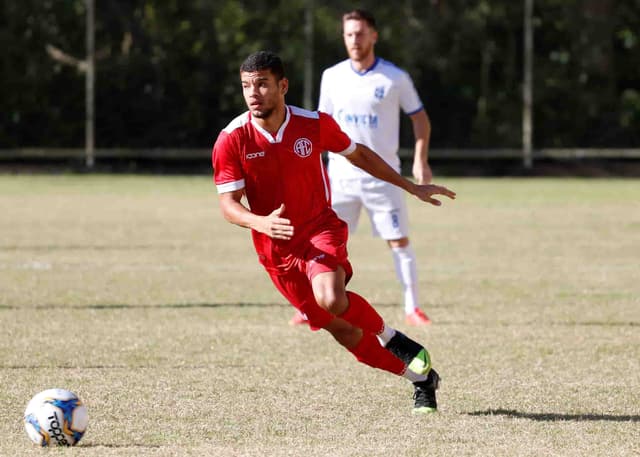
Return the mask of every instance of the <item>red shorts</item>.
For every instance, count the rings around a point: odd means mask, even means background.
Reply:
[[[312,290],[311,281],[318,273],[337,271],[339,265],[345,270],[347,283],[352,275],[352,268],[348,258],[347,248],[348,230],[346,223],[336,217],[330,219],[319,225],[313,233],[306,237],[304,242],[297,244],[295,250],[286,256],[280,258],[277,265],[269,265],[263,261],[264,266],[276,287],[291,304],[307,316],[311,329],[317,330],[326,326],[335,316],[317,304]]]

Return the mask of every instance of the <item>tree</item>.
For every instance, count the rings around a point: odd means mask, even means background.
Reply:
[[[208,147],[221,128],[244,107],[238,81],[238,65],[250,53],[258,49],[272,49],[282,55],[292,82],[288,102],[303,105],[306,45],[304,15],[310,0],[292,0],[267,3],[254,0],[103,0],[96,3],[96,134],[98,147]],[[378,53],[411,73],[433,123],[432,147],[519,147],[521,143],[523,1],[405,0],[383,3],[365,0],[358,5],[374,11],[379,23]],[[640,147],[640,99],[640,0],[535,0],[534,146],[541,147],[608,146]],[[60,50],[67,56],[81,61],[85,53],[85,0],[45,1],[4,1],[0,7],[0,44],[5,49],[0,60],[0,96],[4,107],[0,122],[0,148],[35,146],[81,147],[84,143],[84,77],[76,68],[51,57],[46,48]],[[340,15],[351,5],[339,0],[314,1],[313,102],[317,100],[321,70],[346,57],[340,32]],[[405,123],[401,142],[410,144],[411,130]]]

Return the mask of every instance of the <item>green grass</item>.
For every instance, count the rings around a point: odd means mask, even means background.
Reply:
[[[442,379],[439,414],[422,418],[410,415],[412,390],[406,381],[359,364],[326,334],[286,325],[293,309],[278,295],[255,258],[247,231],[224,222],[210,177],[73,176],[1,175],[0,180],[0,406],[0,456],[38,456],[45,452],[31,445],[23,429],[22,414],[30,396],[49,387],[63,387],[77,392],[89,407],[90,426],[80,445],[72,450],[51,450],[56,455],[101,456],[467,456],[630,456],[640,454],[640,180],[537,179],[445,179],[441,181],[458,192],[458,199],[435,209],[409,198],[413,241],[420,263],[420,286],[426,310],[435,323],[428,329],[409,329],[402,323],[401,300],[389,254],[380,240],[371,238],[366,219],[349,244],[356,273],[350,287],[370,299],[389,323],[427,345]]]

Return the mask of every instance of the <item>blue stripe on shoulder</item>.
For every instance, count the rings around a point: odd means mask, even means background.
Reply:
[[[417,109],[413,111],[406,113],[406,114],[410,116],[424,110],[424,105],[421,105],[420,108]]]
[[[291,110],[292,114],[308,118],[312,118],[316,119],[320,117],[317,111],[312,111],[308,110],[298,107],[290,105],[289,106]]]

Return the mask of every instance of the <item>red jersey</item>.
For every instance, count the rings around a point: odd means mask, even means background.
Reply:
[[[284,203],[286,212],[281,216],[290,220],[294,228],[294,236],[290,241],[274,240],[264,234],[252,231],[255,247],[263,262],[267,259],[272,259],[275,250],[278,257],[289,254],[301,237],[308,237],[314,226],[326,217],[335,217],[331,208],[329,183],[320,153],[326,150],[348,155],[355,150],[355,144],[340,128],[333,118],[325,113],[308,111],[294,106],[287,106],[285,122],[274,136],[259,126],[252,118],[250,112],[246,112],[233,120],[219,135],[213,148],[212,157],[215,183],[219,194],[244,188],[251,212],[258,215],[268,215]]]

